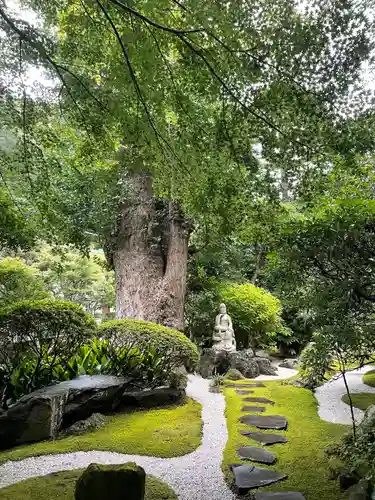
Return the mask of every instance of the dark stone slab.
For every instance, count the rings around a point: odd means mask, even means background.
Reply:
[[[243,412],[256,412],[260,413],[264,412],[266,408],[265,407],[255,406],[245,406],[240,410]]]
[[[288,440],[285,436],[276,434],[271,434],[259,432],[241,431],[240,431],[242,435],[244,435],[260,443],[265,446],[280,443],[284,443],[288,442]]]
[[[240,418],[240,422],[246,424],[250,426],[254,426],[261,429],[270,429],[281,430],[287,428],[287,421],[285,417],[277,415],[269,415],[265,416],[261,415],[245,415]]]
[[[254,500],[306,500],[304,496],[301,493],[297,492],[259,492],[261,493],[256,493],[254,496]]]
[[[276,404],[272,401],[264,397],[247,397],[243,399],[243,401],[253,403],[269,404],[273,405]]]
[[[226,386],[225,387],[241,389],[242,388],[254,388],[265,387],[265,385],[261,382],[255,382],[253,383],[234,384],[226,384]]]
[[[239,457],[243,460],[251,460],[255,462],[263,463],[269,465],[273,465],[276,461],[276,455],[273,453],[262,448],[257,447],[253,446],[241,446],[237,451]]]
[[[251,390],[236,390],[236,393],[240,395],[245,395],[252,394],[255,392]]]
[[[274,470],[265,469],[245,464],[232,464],[230,467],[235,477],[235,485],[239,494],[243,494],[252,489],[269,485],[280,481],[287,478],[287,475],[282,474]]]

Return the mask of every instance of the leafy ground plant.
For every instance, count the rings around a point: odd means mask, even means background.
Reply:
[[[106,425],[100,429],[80,436],[71,436],[53,441],[48,441],[19,447],[0,453],[0,463],[9,460],[20,460],[27,457],[70,452],[96,450],[161,457],[165,458],[184,455],[196,449],[200,445],[202,424],[201,419],[201,404],[189,399],[184,405],[168,408],[149,410],[144,410],[115,415],[111,417]]]
[[[338,500],[342,498],[336,482],[328,480],[328,460],[324,452],[325,447],[338,441],[349,427],[328,423],[320,419],[317,413],[316,401],[311,391],[287,385],[283,385],[279,382],[267,382],[265,388],[254,388],[254,396],[262,396],[274,401],[275,405],[266,405],[265,414],[284,415],[288,421],[288,430],[276,432],[285,435],[288,439],[287,443],[273,445],[271,450],[277,454],[277,461],[275,465],[270,467],[288,475],[288,479],[284,481],[267,488],[262,488],[262,491],[300,491],[308,500]],[[222,468],[228,484],[232,484],[233,476],[229,469],[229,464],[240,462],[237,452],[238,447],[246,445],[258,446],[258,443],[240,434],[240,430],[258,430],[238,422],[241,415],[241,409],[245,404],[233,388],[225,388],[224,392],[226,400],[226,415],[229,437],[224,453]]]
[[[76,481],[83,471],[81,470],[75,470],[60,472],[40,477],[29,479],[8,487],[1,490],[1,500],[74,500],[75,485]],[[177,500],[177,496],[170,487],[160,480],[147,474],[146,482],[145,500]]]

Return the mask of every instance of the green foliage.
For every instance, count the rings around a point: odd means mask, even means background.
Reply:
[[[16,207],[12,199],[5,189],[0,188],[0,225],[1,229],[0,236],[0,250],[4,248],[15,249],[21,247],[26,249],[33,245],[35,241],[36,228],[32,224],[31,218],[21,211],[19,207]]]
[[[0,261],[0,309],[25,299],[36,300],[45,299],[51,296],[45,287],[43,281],[37,276],[33,269],[25,265],[20,259],[5,258]]]
[[[254,348],[267,342],[268,335],[274,333],[277,329],[281,327],[281,302],[269,292],[250,283],[235,285],[237,284],[233,284],[221,287],[221,296],[228,309],[228,313],[232,316],[233,325],[238,343],[244,347],[248,347],[250,344]]]
[[[224,386],[225,382],[225,376],[223,375],[215,375],[210,382],[210,386],[214,388],[218,388]]]
[[[68,302],[41,300],[43,301],[22,301],[0,311],[0,385],[1,405],[6,405],[10,400],[14,400],[22,395],[54,382],[61,372],[65,374],[73,369],[69,365],[70,359],[76,354],[78,349],[95,333],[95,324],[92,318],[84,312],[82,308]]]
[[[300,373],[305,385],[312,388],[319,386],[325,381],[325,374],[329,369],[333,358],[331,350],[331,346],[324,335],[318,333],[313,336],[313,340],[302,352],[300,358]]]
[[[200,445],[202,428],[201,411],[201,404],[188,398],[186,403],[171,407],[120,413],[107,417],[105,426],[82,436],[67,436],[57,440],[41,442],[17,447],[0,453],[0,464],[9,460],[21,460],[28,457],[50,455],[61,453],[98,450],[128,454],[147,455],[165,458],[181,456],[193,451]]]
[[[109,340],[115,345],[135,345],[139,348],[153,349],[161,355],[169,364],[170,369],[184,365],[188,371],[193,371],[197,365],[199,358],[197,347],[183,334],[179,331],[149,322],[139,320],[127,319],[122,320],[116,320],[102,323],[99,327],[99,335]]]
[[[374,387],[375,387],[375,370],[368,371],[370,372],[365,373],[362,379],[363,383],[369,386]]]
[[[361,476],[365,476],[372,480],[375,478],[375,441],[373,407],[370,407],[365,414],[363,422],[357,427],[355,439],[352,433],[345,435],[340,444],[338,452],[339,456],[349,465],[352,470],[357,470],[361,472]]]
[[[3,500],[35,500],[36,498],[40,500],[74,500],[75,492],[75,486],[78,479],[83,472],[83,468],[82,470],[65,471],[26,480],[2,490],[2,496]],[[144,500],[177,500],[177,496],[167,484],[155,477],[147,474],[146,478],[145,493]]]
[[[352,402],[353,407],[358,408],[364,411],[365,410],[370,406],[375,404],[375,394],[371,393],[361,392],[363,393],[352,393],[350,394]],[[343,402],[349,405],[350,404],[348,395],[346,393],[342,398]]]

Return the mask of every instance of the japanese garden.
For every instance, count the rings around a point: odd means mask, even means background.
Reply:
[[[365,0],[0,0],[0,500],[237,500],[373,500],[375,494],[375,2]]]

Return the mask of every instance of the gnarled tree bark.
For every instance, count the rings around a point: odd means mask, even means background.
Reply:
[[[191,226],[183,215],[177,202],[163,202],[153,197],[152,178],[150,174],[144,172],[135,174],[131,177],[132,191],[130,198],[120,206],[117,234],[110,243],[110,260],[116,274],[116,317],[120,319],[127,317],[151,321],[182,330],[183,328],[183,314],[185,297],[188,250],[188,242]]]

